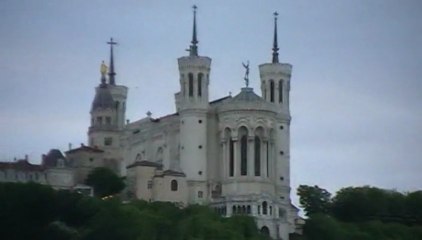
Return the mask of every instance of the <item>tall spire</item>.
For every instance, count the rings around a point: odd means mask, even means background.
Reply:
[[[191,44],[189,52],[190,52],[190,56],[198,56],[198,48],[197,44],[198,42],[197,38],[196,23],[196,14],[197,6],[195,5],[193,5],[193,32]]]
[[[110,38],[110,41],[106,43],[110,45],[110,65],[108,74],[109,76],[109,82],[111,85],[115,85],[115,77],[116,73],[114,71],[114,64],[113,49],[113,45],[115,45],[118,43],[113,41],[113,38]]]
[[[278,54],[278,50],[279,50],[278,46],[277,33],[277,19],[278,13],[276,12],[274,12],[274,33],[273,46],[272,51],[273,49],[272,58],[272,63],[279,63]]]

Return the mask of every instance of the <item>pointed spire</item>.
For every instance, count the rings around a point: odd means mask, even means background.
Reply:
[[[197,6],[195,5],[193,5],[193,32],[191,44],[189,52],[190,52],[190,56],[198,56],[198,48],[197,44],[198,42],[197,38],[196,21],[196,14]]]
[[[274,33],[273,46],[272,51],[273,49],[272,58],[272,63],[279,63],[278,54],[278,50],[279,50],[278,46],[277,31],[277,19],[278,13],[276,12],[274,12]]]
[[[115,45],[118,43],[113,41],[113,38],[110,38],[110,41],[106,43],[110,45],[110,66],[108,76],[109,74],[109,82],[111,85],[115,85],[115,77],[116,73],[114,71],[114,64],[113,49],[113,45]]]

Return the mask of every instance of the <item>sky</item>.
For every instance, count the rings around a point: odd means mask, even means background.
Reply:
[[[250,85],[260,95],[258,64],[270,62],[273,32],[273,12],[278,11],[279,58],[281,62],[293,64],[290,95],[291,123],[291,178],[293,191],[299,184],[318,185],[333,193],[342,187],[368,185],[401,191],[412,191],[422,188],[422,16],[422,2],[418,0],[269,0],[263,1],[253,0],[181,0],[177,1],[139,0],[110,1],[92,0],[53,1],[49,0],[1,0],[0,5],[0,160],[9,161],[29,155],[30,162],[39,163],[42,155],[54,147],[66,152],[69,142],[76,146],[86,142],[90,116],[89,112],[95,88],[100,82],[100,62],[109,58],[109,47],[106,43],[111,36],[118,42],[115,51],[116,82],[129,87],[127,118],[133,121],[145,117],[148,110],[156,117],[175,112],[174,95],[179,89],[177,58],[185,55],[191,39],[192,23],[192,4],[198,5],[197,19],[199,46],[199,55],[212,57],[210,91],[210,100],[237,93],[244,84],[242,62],[250,61]]]

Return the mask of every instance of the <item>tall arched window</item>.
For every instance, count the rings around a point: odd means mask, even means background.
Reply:
[[[242,176],[247,175],[247,135],[243,135],[241,139],[241,174]]]
[[[188,86],[189,96],[192,97],[193,97],[193,74],[191,73],[189,73],[188,78]]]
[[[272,80],[270,80],[270,102],[274,102],[274,92],[275,94],[274,89],[274,81]]]
[[[260,176],[261,170],[261,141],[259,137],[257,136],[256,135],[254,140],[255,149],[254,164],[254,168],[255,176]]]
[[[267,214],[268,210],[267,212],[268,206],[268,205],[266,201],[265,200],[262,204],[262,209],[263,215],[267,215]]]
[[[171,183],[171,191],[177,191],[178,189],[178,182],[176,180],[172,180]]]
[[[229,176],[234,176],[234,142],[230,137],[229,148]]]
[[[283,80],[279,80],[279,103],[282,103],[283,101]]]
[[[197,81],[198,85],[198,95],[199,97],[202,96],[202,85],[203,73],[199,73],[198,76],[198,83]]]

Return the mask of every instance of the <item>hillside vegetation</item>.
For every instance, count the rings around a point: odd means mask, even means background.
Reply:
[[[14,240],[58,240],[101,240],[179,240],[224,239],[231,240],[256,240],[265,239],[257,229],[253,218],[245,216],[237,216],[229,218],[223,218],[207,207],[194,205],[181,209],[170,203],[135,201],[124,204],[118,199],[114,198],[104,200],[66,191],[56,191],[47,186],[40,185],[33,183],[0,183],[0,233],[1,239]]]
[[[386,190],[368,186],[360,187],[350,187],[344,188],[337,192],[334,197],[326,190],[317,186],[311,186],[301,185],[298,189],[301,207],[303,207],[308,218],[304,227],[304,235],[302,239],[311,240],[418,240],[422,240],[422,191],[417,191],[404,194],[396,191]]]

